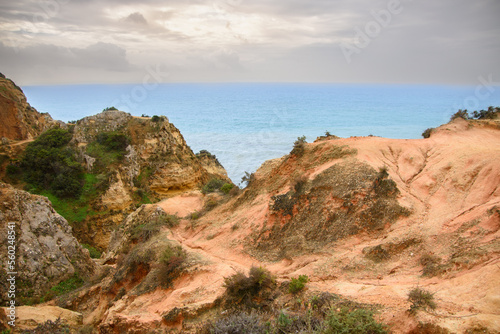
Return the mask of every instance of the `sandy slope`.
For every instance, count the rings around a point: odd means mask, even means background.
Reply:
[[[127,294],[119,300],[112,294],[100,294],[98,289],[82,294],[81,299],[93,300],[92,293],[99,298],[99,307],[92,306],[89,313],[81,306],[85,323],[95,323],[115,334],[133,328],[139,332],[156,328],[175,327],[189,333],[193,324],[209,316],[215,300],[222,295],[224,278],[240,271],[247,272],[251,266],[265,266],[282,282],[302,274],[309,275],[308,292],[313,294],[325,291],[335,293],[359,302],[382,305],[378,318],[391,326],[393,333],[406,333],[421,322],[438,324],[454,333],[462,333],[471,328],[488,328],[491,333],[500,332],[500,131],[495,128],[458,120],[437,129],[429,139],[413,140],[398,140],[375,137],[360,137],[341,139],[327,138],[307,145],[304,154],[300,159],[292,156],[266,162],[255,174],[255,181],[239,195],[226,201],[196,220],[184,218],[176,228],[164,228],[158,240],[170,240],[182,246],[189,254],[190,267],[184,275],[175,281],[172,289],[157,289],[151,293],[139,295]],[[337,163],[352,167],[355,175],[360,162],[370,165],[375,171],[384,166],[400,191],[396,201],[412,211],[408,217],[402,217],[378,231],[363,230],[330,243],[313,245],[311,251],[282,256],[275,262],[264,261],[265,255],[254,251],[261,241],[258,236],[268,235],[273,227],[285,227],[291,222],[271,211],[272,196],[285,193],[294,187],[297,176],[303,176],[311,182]],[[183,217],[204,209],[203,205],[213,197],[193,192],[170,198],[158,204],[165,212]],[[416,286],[433,292],[438,308],[429,312],[419,311],[414,317],[407,312],[410,304],[407,300],[407,293]],[[310,246],[305,236],[298,235],[278,242],[278,248],[286,248],[287,244]],[[429,256],[436,260],[436,268],[432,275],[423,276],[422,256]],[[375,246],[387,251],[378,263],[367,256]],[[335,158],[330,154],[340,148],[356,150],[355,154]],[[306,208],[314,198],[305,196],[299,204]],[[320,207],[324,211],[335,211],[338,207]],[[357,194],[361,198],[368,196],[364,189]],[[333,198],[329,203],[337,206],[338,199]],[[318,230],[316,237],[320,239],[322,231]],[[293,209],[296,215],[298,204]]]
[[[269,217],[269,193],[262,193],[251,202],[231,210],[231,202],[209,213],[198,222],[196,228],[188,228],[187,221],[173,231],[172,237],[188,249],[198,253],[213,264],[208,276],[202,274],[188,278],[191,292],[211,281],[212,292],[199,296],[198,303],[202,299],[213,300],[221,290],[216,288],[225,276],[253,265],[264,265],[283,280],[306,273],[312,279],[308,288],[338,293],[358,301],[383,305],[382,318],[393,327],[394,332],[406,332],[419,321],[438,323],[454,332],[481,325],[496,331],[500,331],[500,245],[499,241],[500,175],[500,130],[469,126],[464,120],[441,127],[429,140],[397,140],[374,137],[349,138],[326,141],[327,145],[346,145],[357,150],[356,158],[376,168],[387,166],[391,178],[395,180],[401,192],[399,202],[413,211],[409,217],[401,219],[381,234],[373,235],[364,233],[341,240],[334,245],[320,249],[315,253],[273,263],[263,263],[249,256],[243,247],[245,239]],[[421,312],[414,318],[405,313],[408,308],[407,293],[417,285],[435,293],[438,307],[432,314]],[[397,243],[411,238],[418,239],[417,243],[397,252],[387,261],[376,263],[365,258],[362,249],[380,244]],[[423,253],[436,255],[450,265],[436,277],[424,277],[419,259]],[[199,202],[190,197],[178,197],[161,206],[173,213],[172,203],[182,214],[200,209]],[[305,172],[311,178],[339,161],[332,160]],[[266,163],[256,175],[264,180],[280,161]],[[187,299],[179,298],[178,302],[186,303]],[[325,142],[317,142],[308,146],[320,145]]]

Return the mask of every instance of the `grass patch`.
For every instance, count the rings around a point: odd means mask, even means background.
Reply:
[[[88,250],[89,250],[90,257],[94,259],[99,259],[101,256],[101,251],[100,253],[97,249],[90,245],[86,244],[81,244],[82,247]]]
[[[73,291],[83,286],[85,282],[76,272],[72,277],[66,280],[62,281],[58,284],[50,289],[52,290],[51,291],[55,292],[56,296],[59,296]]]
[[[148,240],[152,237],[160,232],[161,227],[166,226],[171,228],[178,225],[179,220],[178,216],[166,214],[162,214],[148,222],[134,226],[131,231],[131,239],[141,241],[139,242],[144,242]]]
[[[351,311],[347,308],[343,308],[338,312],[332,311],[325,321],[325,327],[322,333],[327,334],[345,333],[374,334],[383,334],[388,333],[384,325],[376,322],[371,311],[364,309],[358,309]]]

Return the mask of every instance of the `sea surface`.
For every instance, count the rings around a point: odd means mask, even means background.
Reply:
[[[420,138],[425,129],[438,126],[449,121],[451,115],[459,109],[477,110],[500,105],[500,86],[487,87],[477,86],[399,85],[327,84],[226,84],[160,84],[147,83],[143,84],[100,85],[22,86],[30,104],[40,112],[48,112],[53,118],[67,122],[98,113],[107,107],[114,106],[135,116],[148,115],[164,115],[180,130],[189,145],[195,153],[205,149],[216,155],[237,185],[246,171],[253,172],[266,160],[280,157],[290,152],[297,137],[305,135],[309,143],[327,132],[342,137],[374,135],[391,138],[409,139]]]

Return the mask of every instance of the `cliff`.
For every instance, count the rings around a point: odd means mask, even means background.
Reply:
[[[242,321],[247,320],[245,304],[240,304],[235,312],[227,302],[229,277],[238,277],[240,284],[247,284],[243,275],[253,266],[267,268],[276,278],[277,284],[272,293],[250,300],[263,312],[252,320],[254,325],[266,321],[272,324],[285,314],[292,328],[305,328],[307,321],[313,324],[326,314],[322,307],[332,308],[338,312],[347,307],[375,309],[378,317],[394,333],[417,333],[427,330],[457,333],[480,331],[494,333],[500,330],[498,279],[500,243],[500,133],[498,121],[469,121],[458,119],[435,130],[429,139],[400,140],[371,137],[338,138],[333,136],[298,146],[288,156],[267,162],[253,175],[247,188],[242,193],[213,198],[214,204],[199,217],[200,205],[192,196],[178,196],[168,199],[159,206],[147,205],[130,215],[114,234],[105,258],[106,264],[116,266],[101,283],[71,302],[67,307],[80,312],[102,332],[111,333],[169,329],[198,333],[208,319],[213,324],[230,314]],[[409,301],[409,292],[415,290],[428,294],[434,301],[433,308]],[[291,280],[305,274],[309,279],[305,289],[297,294],[289,292]],[[181,206],[189,218],[174,222],[167,217]],[[91,312],[85,312],[85,306],[98,303],[99,307]]]
[[[55,212],[47,198],[30,194],[24,191],[16,189],[4,183],[0,183],[0,224],[2,232],[0,243],[0,252],[8,255],[7,246],[14,246],[15,256],[14,268],[7,268],[7,261],[3,261],[0,265],[0,285],[2,293],[0,297],[3,305],[8,300],[5,292],[8,290],[7,281],[7,272],[17,272],[16,285],[16,301],[21,305],[42,299],[47,296],[48,291],[59,283],[77,275],[81,277],[89,277],[96,271],[97,267],[91,259],[88,250],[84,250],[72,234],[72,230],[65,219]],[[7,231],[14,231],[14,233],[7,233]]]
[[[99,114],[79,120],[73,128],[73,138],[70,145],[74,147],[81,162],[85,164],[87,173],[101,180],[102,189],[96,197],[90,201],[92,210],[96,213],[75,224],[75,231],[82,242],[94,245],[103,250],[107,248],[111,232],[123,219],[125,214],[133,212],[140,204],[155,202],[179,194],[199,189],[212,178],[223,179],[230,182],[225,171],[213,155],[199,159],[190,149],[179,130],[164,117],[134,117],[127,113],[116,110],[107,110]],[[122,148],[110,147],[113,143]],[[103,140],[103,134],[108,136]]]
[[[57,123],[47,114],[40,114],[32,107],[28,103],[25,96],[20,87],[0,73],[0,118],[2,121],[0,124],[0,138],[4,138],[8,140],[27,140],[32,139]]]
[[[158,333],[167,331],[188,333],[225,332],[236,326],[257,332],[273,331],[286,333],[344,329],[335,326],[362,325],[374,333],[478,333],[500,332],[498,278],[500,274],[500,119],[456,120],[427,132],[428,139],[401,140],[372,137],[339,138],[327,135],[310,144],[298,141],[288,156],[265,162],[243,190],[233,188],[215,157],[204,150],[195,156],[178,130],[164,117],[137,117],[110,109],[67,126],[62,138],[71,138],[60,147],[74,168],[82,167],[81,190],[77,198],[58,198],[48,193],[57,209],[71,218],[72,228],[51,208],[47,199],[1,184],[1,222],[16,221],[22,251],[23,294],[42,296],[58,282],[75,279],[75,272],[88,277],[93,270],[99,273],[75,290],[64,292],[49,303],[68,309],[67,320],[86,325],[86,330],[102,333]],[[95,268],[70,233],[76,234],[81,242],[95,245],[104,251]],[[52,306],[44,305],[35,309],[46,316],[38,319],[51,319]]]

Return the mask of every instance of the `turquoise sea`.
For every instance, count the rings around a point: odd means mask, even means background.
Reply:
[[[148,115],[165,115],[179,129],[194,152],[205,149],[216,155],[234,182],[239,183],[245,171],[253,172],[265,161],[289,153],[297,137],[305,135],[310,142],[327,131],[341,137],[372,135],[404,139],[421,138],[421,134],[426,128],[435,127],[447,122],[452,114],[459,109],[477,110],[500,105],[500,87],[417,85],[310,84],[258,84],[254,83],[222,84],[174,84],[79,85],[43,86],[26,86],[22,87],[31,105],[41,112],[48,112],[53,118],[65,121],[77,120],[100,112],[106,107],[114,106],[135,116]]]

